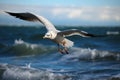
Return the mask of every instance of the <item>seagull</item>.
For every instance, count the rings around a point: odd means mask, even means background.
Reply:
[[[73,46],[74,44],[74,42],[66,38],[68,36],[78,35],[84,37],[95,37],[95,35],[87,33],[88,32],[77,30],[79,29],[73,29],[62,31],[56,29],[52,23],[42,16],[27,12],[23,13],[18,13],[8,12],[4,11],[7,13],[12,16],[15,16],[17,18],[28,21],[39,22],[43,24],[46,28],[47,29],[47,33],[45,34],[43,38],[46,39],[44,38],[52,40],[53,42],[57,43],[58,47],[58,51],[63,54],[65,54],[63,53],[69,54],[68,49],[68,48]],[[60,47],[61,45],[63,48],[63,49]]]

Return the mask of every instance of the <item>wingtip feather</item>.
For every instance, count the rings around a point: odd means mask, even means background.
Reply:
[[[4,11],[6,13],[10,14],[12,12]]]

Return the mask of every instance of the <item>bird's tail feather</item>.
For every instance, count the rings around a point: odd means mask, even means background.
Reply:
[[[66,43],[66,47],[68,47],[68,48],[73,46],[74,44],[74,42],[70,40],[65,38]]]

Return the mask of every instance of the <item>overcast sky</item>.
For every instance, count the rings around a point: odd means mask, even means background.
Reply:
[[[10,16],[8,14],[4,13],[4,11],[19,12],[31,12],[36,14],[41,15],[45,17],[53,23],[53,24],[58,25],[80,25],[97,26],[119,26],[120,24],[120,0],[0,0],[0,25],[29,25],[33,24],[34,25],[38,23],[30,23],[26,21],[20,20]]]

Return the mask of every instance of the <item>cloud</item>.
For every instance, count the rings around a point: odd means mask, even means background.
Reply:
[[[95,7],[97,8],[93,7],[59,7],[57,8],[58,7],[52,9],[52,14],[55,16],[64,16],[64,18],[73,19],[79,19],[88,20],[97,21],[95,20],[100,21],[107,21],[111,20],[120,21],[120,13],[119,15],[120,11],[120,8],[118,7]]]
[[[37,6],[33,5],[8,5],[0,4],[0,15],[1,15],[5,14],[4,15],[6,14],[2,11],[6,11],[21,12],[30,12],[43,15],[44,16],[50,20],[50,21],[53,20],[52,22],[55,22],[61,20],[64,22],[70,21],[71,20],[79,23],[79,21],[83,21],[98,22],[103,22],[107,21],[107,22],[109,21],[120,22],[120,7],[111,7],[107,6],[99,7],[87,6],[79,7],[71,6],[67,7],[61,6],[41,6],[35,5]],[[66,20],[68,21],[65,21]]]
[[[68,8],[64,7],[60,7],[58,8],[53,8],[52,11],[53,15],[57,16],[60,15],[64,15],[69,18],[76,18],[82,14],[82,9]]]
[[[80,9],[75,9],[71,11],[68,15],[69,18],[77,18],[79,16],[80,17],[83,11]]]
[[[110,18],[110,16],[106,14],[100,14],[100,19],[103,20],[109,20]]]
[[[3,14],[2,10],[3,11],[8,11],[23,12],[33,12],[39,14],[39,13],[44,15],[45,13],[48,17],[49,16],[53,15],[53,17],[55,16],[59,17],[57,16],[60,16],[60,18],[77,19],[90,20],[114,20],[119,21],[120,19],[120,8],[118,7],[107,7],[109,6],[103,7],[75,7],[73,6],[69,7],[53,6],[49,6],[51,7],[47,6],[48,7],[43,6],[37,6],[39,5],[35,6],[31,5],[32,6],[28,5],[3,5],[3,3],[0,7],[0,14]]]

